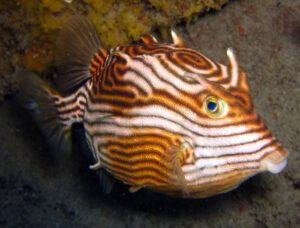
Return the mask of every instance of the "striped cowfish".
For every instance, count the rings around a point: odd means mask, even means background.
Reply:
[[[98,172],[105,170],[118,180],[130,186],[130,192],[145,188],[172,196],[192,198],[202,198],[230,191],[252,176],[264,171],[279,173],[286,166],[288,153],[269,131],[255,110],[252,101],[246,73],[242,70],[232,49],[227,49],[228,65],[218,64],[198,51],[185,47],[181,38],[171,30],[172,43],[160,43],[154,36],[148,35],[142,36],[139,42],[126,46],[119,46],[109,49],[102,48],[94,25],[82,16],[75,16],[65,25],[58,38],[58,53],[57,64],[58,74],[56,90],[38,77],[22,75],[24,85],[23,92],[30,102],[30,106],[50,142],[56,149],[68,150],[71,137],[71,128],[74,123],[82,123],[86,140],[95,162],[89,168]]]

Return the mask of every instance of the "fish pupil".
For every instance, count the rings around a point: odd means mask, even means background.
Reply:
[[[216,111],[218,107],[217,103],[213,101],[209,101],[207,104],[207,107],[209,111],[214,112]]]

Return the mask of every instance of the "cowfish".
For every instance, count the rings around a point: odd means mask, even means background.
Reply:
[[[58,77],[56,90],[39,77],[22,75],[22,93],[27,97],[34,114],[46,136],[54,147],[62,151],[70,149],[71,131],[72,125],[76,123],[82,124],[85,137],[94,161],[89,168],[98,172],[105,170],[118,180],[129,186],[130,192],[135,192],[142,188],[148,189],[171,196],[190,198],[203,198],[233,190],[250,177],[265,171],[277,174],[286,167],[288,152],[269,131],[255,109],[252,100],[247,75],[239,65],[235,52],[230,47],[227,51],[228,65],[217,63],[198,51],[186,47],[181,38],[171,29],[172,42],[160,43],[153,35],[143,35],[139,42],[125,46],[119,46],[109,49],[103,49],[94,25],[83,16],[74,16],[61,30],[57,41],[59,53],[57,60]]]

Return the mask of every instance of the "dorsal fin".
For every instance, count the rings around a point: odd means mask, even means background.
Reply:
[[[99,50],[101,46],[100,45],[98,34],[94,25],[88,20],[82,16],[73,16],[64,26],[60,32],[57,43],[58,52],[57,61],[58,71],[59,75],[58,80],[58,86],[61,92],[68,93],[72,92],[76,90],[87,80],[92,77],[92,75],[89,70],[90,65],[93,57]]]

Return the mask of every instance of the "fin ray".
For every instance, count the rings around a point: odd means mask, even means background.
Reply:
[[[74,91],[78,89],[83,83],[92,77],[92,75],[89,70],[90,63],[94,56],[99,50],[101,46],[97,31],[95,27],[89,20],[82,16],[77,16],[72,17],[65,25],[60,32],[57,43],[58,52],[57,59],[57,65],[59,77],[58,78],[58,86],[61,92],[65,93],[69,93]]]
[[[183,153],[184,153],[182,148],[178,146],[173,146],[169,148],[168,151],[170,154],[170,160],[171,166],[176,177],[176,183],[175,183],[182,191],[184,195],[188,195],[189,194],[188,189],[187,182],[184,175],[181,165]]]
[[[110,194],[112,190],[115,183],[115,180],[113,176],[105,170],[104,169],[100,169],[98,172],[100,183],[100,184],[102,188],[104,193],[106,194]]]

